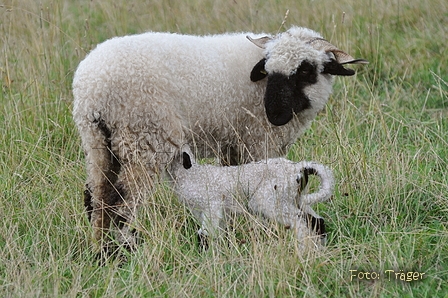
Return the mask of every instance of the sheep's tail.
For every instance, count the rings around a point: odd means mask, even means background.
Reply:
[[[305,177],[305,181],[307,181],[307,175],[317,175],[320,179],[320,185],[318,191],[308,194],[304,194],[300,196],[299,201],[299,206],[307,205],[309,206],[316,203],[321,202],[327,201],[332,195],[334,190],[334,176],[332,170],[328,167],[313,161],[303,161],[300,165],[301,169],[301,173],[299,174],[298,181],[304,179],[301,177]]]
[[[115,185],[121,165],[117,157],[113,154],[110,141],[112,133],[104,120],[98,112],[92,115],[89,123],[83,122],[78,126],[86,155],[86,160],[88,177],[84,194],[84,203],[89,221],[90,220],[95,231],[95,237],[98,241],[103,238],[103,232],[109,228],[111,216],[111,207],[121,200],[122,190]]]

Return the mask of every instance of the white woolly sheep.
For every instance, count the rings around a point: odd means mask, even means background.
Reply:
[[[320,202],[324,202],[332,196],[334,187],[334,178],[331,169],[321,164],[310,161],[304,161],[296,163],[283,158],[274,158],[242,165],[225,167],[210,165],[198,165],[193,158],[189,149],[184,150],[181,155],[172,163],[169,171],[173,180],[175,193],[199,221],[201,227],[198,232],[201,245],[206,247],[205,237],[225,229],[226,216],[231,213],[238,214],[244,213],[247,209],[252,213],[277,222],[295,231],[300,247],[307,247],[304,243],[312,243],[318,247],[324,244],[326,236],[324,220],[312,209],[311,205]],[[318,191],[308,194],[304,189],[308,182],[308,175],[317,175],[320,179],[320,185]]]
[[[94,238],[101,241],[113,221],[121,230],[119,242],[133,246],[133,236],[130,230],[138,203],[149,194],[154,182],[183,144],[193,145],[199,157],[213,156],[221,158],[225,164],[232,165],[274,157],[285,156],[288,146],[294,143],[325,105],[332,90],[333,75],[349,76],[354,74],[354,70],[343,68],[346,63],[367,63],[361,59],[355,59],[323,39],[320,34],[305,28],[294,27],[273,37],[248,33],[225,34],[208,36],[195,36],[153,32],[110,39],[99,45],[81,62],[74,76],[73,87],[74,102],[73,117],[81,137],[86,159],[88,177],[86,182],[85,205],[94,230]]]

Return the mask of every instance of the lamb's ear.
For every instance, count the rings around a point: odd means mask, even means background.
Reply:
[[[301,174],[299,174],[296,180],[299,185],[299,186],[298,190],[300,194],[304,189],[305,189],[307,185],[309,180],[309,176],[307,171],[303,170],[302,172],[301,170]]]
[[[188,169],[192,167],[192,164],[191,159],[189,154],[185,152],[183,152],[182,155],[183,163],[183,167],[186,169]]]
[[[266,60],[267,59],[263,58],[255,65],[251,72],[250,77],[250,78],[252,82],[256,82],[263,79],[267,76],[267,71],[266,73],[265,66]]]
[[[258,62],[254,67],[251,72],[250,79],[254,82],[264,79],[267,75],[267,73],[265,70],[265,65],[266,59],[264,58]],[[246,36],[247,39],[260,48],[265,49],[266,47],[266,43],[273,39],[271,38],[273,37],[266,36],[259,38],[254,39],[249,36]]]

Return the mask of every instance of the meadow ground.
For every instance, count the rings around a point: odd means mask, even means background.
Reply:
[[[191,0],[181,1],[164,0],[142,1],[58,1],[4,0],[0,5],[0,278],[0,297],[21,297],[301,297],[448,297],[448,56],[446,51],[448,15],[448,2],[444,0],[372,1],[341,0],[337,1],[246,0],[228,1]],[[327,219],[329,235],[328,246],[323,252],[313,255],[298,256],[292,235],[277,226],[262,227],[258,223],[242,219],[235,224],[236,232],[229,235],[229,247],[203,254],[197,252],[195,233],[196,226],[190,215],[169,192],[162,189],[143,206],[141,215],[143,243],[135,254],[129,255],[127,264],[112,262],[101,267],[95,264],[91,241],[91,231],[83,210],[82,194],[85,177],[84,161],[79,138],[71,117],[71,84],[75,67],[97,43],[114,36],[154,30],[198,34],[206,34],[230,31],[279,32],[287,9],[289,13],[284,28],[293,24],[312,28],[354,56],[369,59],[370,65],[358,68],[356,77],[337,78],[333,94],[325,110],[291,150],[288,157],[294,160],[314,159],[333,167],[338,181],[333,201],[318,206],[318,212]]]

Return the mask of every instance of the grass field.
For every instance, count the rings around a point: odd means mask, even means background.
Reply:
[[[448,32],[448,4],[447,0],[367,1],[345,0],[334,1],[250,0],[223,1],[196,0],[112,1],[57,1],[5,0],[0,3],[0,192],[0,297],[342,297],[448,297],[448,56],[446,48]],[[355,77],[337,78],[333,94],[325,110],[291,150],[288,157],[294,160],[314,159],[333,167],[338,181],[333,201],[318,206],[318,212],[327,220],[329,233],[328,247],[322,252],[312,255],[298,255],[291,234],[277,226],[263,227],[242,219],[236,233],[229,235],[229,247],[201,254],[197,251],[194,220],[168,191],[161,191],[141,209],[144,242],[124,265],[112,262],[102,267],[96,265],[90,237],[91,231],[83,209],[82,194],[85,177],[84,161],[79,138],[71,117],[71,83],[76,66],[96,44],[110,37],[152,30],[199,34],[233,31],[278,32],[289,8],[285,26],[300,25],[319,31],[328,39],[353,55],[370,60],[370,65],[359,67]],[[424,279],[402,281],[411,270]]]

